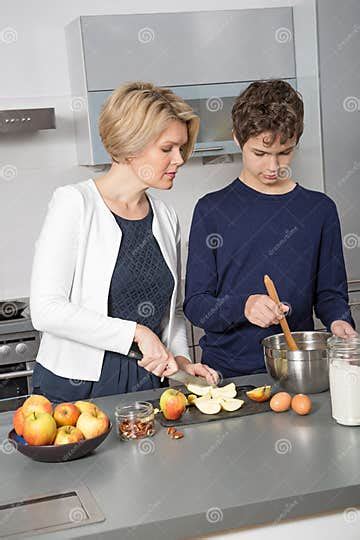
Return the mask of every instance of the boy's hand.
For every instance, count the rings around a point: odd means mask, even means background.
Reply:
[[[280,321],[288,311],[289,307],[283,304],[280,304],[281,310],[278,306],[268,295],[255,294],[248,297],[245,306],[244,313],[246,318],[252,323],[263,328],[266,328],[275,324],[279,324]]]
[[[344,339],[358,336],[358,334],[355,330],[348,322],[341,320],[336,320],[334,321],[333,321],[330,327],[331,332],[336,336]]]

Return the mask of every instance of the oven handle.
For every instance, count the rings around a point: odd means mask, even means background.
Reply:
[[[0,380],[8,379],[21,378],[19,377],[29,376],[33,374],[33,370],[31,368],[30,370],[16,371],[15,372],[3,373],[0,374]]]

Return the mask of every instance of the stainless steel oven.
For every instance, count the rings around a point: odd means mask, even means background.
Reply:
[[[15,396],[29,394],[32,390],[32,378],[33,368],[38,347],[38,335],[17,334],[0,335],[0,399]]]
[[[29,314],[29,312],[13,317],[0,319],[0,412],[7,410],[13,410],[22,404],[20,398],[32,394],[32,375],[40,340],[39,332],[33,328]]]

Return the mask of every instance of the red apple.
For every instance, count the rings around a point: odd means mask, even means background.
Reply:
[[[57,426],[75,426],[78,418],[81,413],[79,409],[72,403],[63,402],[57,405],[54,410],[53,416],[56,422]]]
[[[51,414],[46,412],[44,413],[34,411],[26,416],[24,422],[23,437],[28,444],[37,446],[42,445],[48,445],[53,442],[57,431],[56,423]]]
[[[163,392],[160,398],[160,408],[165,418],[169,420],[177,420],[182,415],[186,408],[187,401],[185,395],[180,391],[173,388],[169,388]]]
[[[41,395],[33,394],[23,403],[22,408],[23,413],[24,417],[33,412],[40,412],[52,414],[52,405],[50,401],[46,397]]]
[[[23,434],[24,418],[22,407],[19,407],[15,412],[13,416],[13,425],[16,433],[21,436]]]
[[[82,432],[78,428],[71,425],[65,425],[58,428],[54,442],[54,445],[58,445],[74,443],[78,442],[84,439]]]
[[[107,415],[102,411],[97,408],[94,410],[89,412],[85,412],[81,413],[78,419],[76,426],[83,434],[86,440],[87,439],[93,438],[102,434],[108,429],[109,425],[109,419]]]

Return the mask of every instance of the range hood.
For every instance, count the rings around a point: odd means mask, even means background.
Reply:
[[[22,109],[0,110],[0,134],[8,134],[20,132],[30,132],[48,129],[56,129],[55,120],[55,108],[32,108],[30,109]]]

